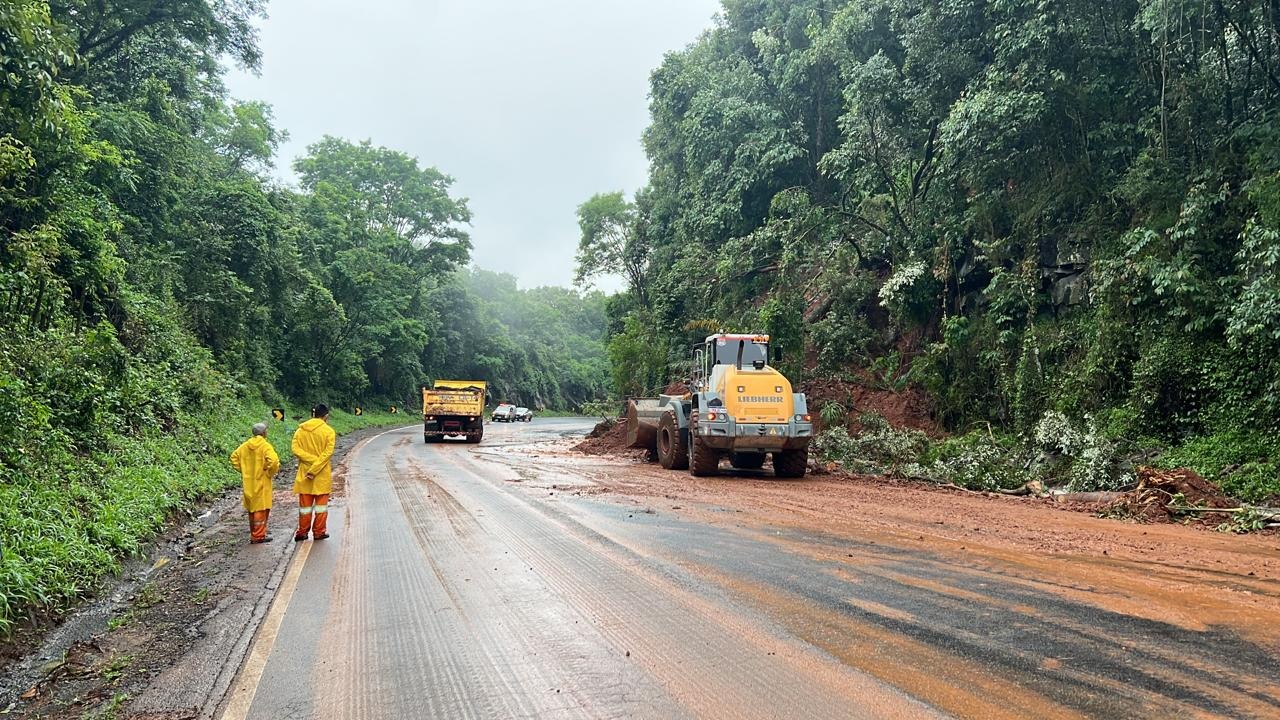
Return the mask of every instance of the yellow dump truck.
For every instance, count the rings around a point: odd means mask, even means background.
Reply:
[[[486,382],[471,380],[437,380],[432,387],[423,386],[424,443],[440,442],[447,436],[465,436],[468,443],[479,443],[483,436],[483,416],[486,400]]]
[[[768,335],[723,333],[710,336],[694,347],[693,360],[694,371],[689,393],[631,400],[627,407],[627,441],[631,447],[649,449],[667,469],[687,469],[694,475],[715,475],[721,459],[727,458],[734,468],[761,469],[767,456],[772,456],[774,474],[780,477],[803,477],[807,468],[808,447],[814,433],[804,394],[794,392],[791,384],[783,374],[771,366]]]

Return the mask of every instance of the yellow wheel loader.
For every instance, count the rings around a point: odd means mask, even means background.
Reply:
[[[733,467],[741,469],[761,469],[768,454],[772,456],[774,473],[779,477],[804,477],[813,429],[804,394],[794,392],[788,379],[770,365],[769,336],[721,333],[709,336],[693,350],[694,371],[690,388],[686,394],[633,399],[627,404],[627,440],[630,447],[648,449],[666,469],[688,469],[695,477],[716,474],[721,460],[727,458]]]

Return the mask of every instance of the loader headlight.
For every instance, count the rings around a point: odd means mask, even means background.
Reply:
[[[800,422],[811,422],[811,415],[807,414],[799,415],[794,416],[796,420]]]
[[[720,417],[719,413],[715,411],[709,411],[706,416],[707,421],[717,421]]]

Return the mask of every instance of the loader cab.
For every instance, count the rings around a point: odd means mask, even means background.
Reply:
[[[794,413],[794,399],[790,381],[770,365],[769,336],[754,334],[716,334],[694,348],[693,405],[698,408],[704,400],[710,408],[722,408],[729,416],[741,422],[772,423],[787,422]]]
[[[721,371],[731,368],[736,371],[765,371],[769,369],[769,336],[754,334],[718,334],[707,337],[703,343],[695,345],[693,356],[693,385],[700,390],[706,390],[712,382],[713,376],[719,375],[718,366]]]

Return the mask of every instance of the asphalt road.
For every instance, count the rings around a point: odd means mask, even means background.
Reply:
[[[424,444],[418,428],[393,431],[370,440],[347,458],[346,494],[334,501],[329,540],[300,547],[223,716],[227,718],[649,718],[1148,717],[1189,716],[1280,717],[1277,647],[1212,626],[1165,622],[1076,598],[1049,578],[1030,579],[1002,571],[995,555],[962,560],[905,543],[877,542],[833,526],[823,530],[752,520],[725,504],[651,506],[592,491],[594,473],[632,471],[541,449],[544,443],[586,430],[585,420],[538,419],[532,424],[488,425],[484,445]]]

